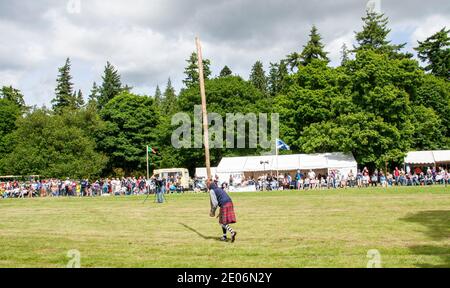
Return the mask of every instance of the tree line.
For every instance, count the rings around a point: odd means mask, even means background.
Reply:
[[[286,153],[352,152],[360,164],[378,168],[400,164],[408,150],[450,149],[450,30],[444,28],[418,44],[415,50],[422,67],[412,53],[404,52],[405,43],[393,44],[388,40],[390,32],[388,20],[383,14],[368,12],[363,19],[363,29],[355,33],[355,47],[342,46],[341,65],[332,68],[319,29],[313,25],[307,44],[299,50],[288,55],[277,63],[270,63],[267,73],[261,60],[254,63],[248,81],[235,73],[226,65],[216,77],[212,76],[210,59],[203,60],[209,111],[224,115],[228,113],[279,113],[281,122],[280,132],[284,141],[291,145],[292,151]],[[3,87],[0,92],[0,175],[40,175],[46,177],[81,177],[145,175],[146,146],[157,147],[160,154],[152,157],[151,168],[185,167],[191,170],[204,165],[204,153],[202,149],[176,149],[171,146],[172,116],[181,111],[193,116],[193,107],[201,103],[199,92],[197,54],[193,53],[186,62],[184,88],[177,94],[169,78],[164,91],[158,86],[153,95],[137,95],[132,92],[133,88],[123,83],[119,72],[110,62],[106,64],[101,84],[94,83],[88,97],[74,87],[69,58],[58,71],[52,108],[27,107],[22,92],[12,87]],[[217,164],[223,156],[257,155],[265,152],[258,149],[224,149],[211,150],[213,164]]]

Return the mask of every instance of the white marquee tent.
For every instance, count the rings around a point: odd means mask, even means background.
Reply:
[[[405,164],[410,165],[440,165],[438,164],[450,165],[450,150],[444,150],[442,151],[420,151],[412,152],[408,153],[405,159]]]
[[[338,170],[347,175],[352,170],[356,175],[357,167],[357,162],[352,154],[340,153],[326,153],[324,154],[315,154],[307,155],[303,154],[295,155],[265,156],[241,157],[233,157],[223,158],[216,170],[216,175],[223,181],[227,181],[232,175],[235,179],[245,176],[251,176],[256,178],[266,173],[276,173],[277,170],[282,174],[288,173],[293,175],[299,170],[305,172],[312,170],[322,173],[327,173],[331,170]]]

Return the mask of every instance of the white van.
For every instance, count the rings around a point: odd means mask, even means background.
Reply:
[[[155,170],[154,173],[153,177],[169,180],[172,179],[170,178],[176,179],[180,178],[180,183],[183,188],[183,189],[188,190],[190,189],[190,180],[189,173],[188,169],[180,168],[173,168],[171,169],[163,169]]]

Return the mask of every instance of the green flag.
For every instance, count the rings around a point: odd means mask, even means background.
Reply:
[[[160,154],[157,148],[151,147],[149,145],[148,149],[148,153],[155,155],[160,156]]]

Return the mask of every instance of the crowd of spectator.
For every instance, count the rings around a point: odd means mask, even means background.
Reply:
[[[179,183],[179,179],[173,177],[169,179],[147,179],[143,177],[129,177],[125,178],[100,179],[95,181],[89,181],[89,179],[75,180],[68,178],[64,180],[56,179],[47,179],[45,180],[33,179],[26,181],[13,180],[0,182],[0,196],[4,198],[47,197],[58,197],[71,196],[84,197],[107,196],[144,195],[144,194],[160,192],[166,193],[175,192],[182,192],[183,189]]]
[[[349,188],[382,187],[386,188],[396,186],[411,186],[450,185],[450,172],[442,167],[436,168],[429,167],[424,170],[420,168],[411,169],[407,168],[406,170],[397,168],[391,173],[375,170],[372,174],[367,167],[354,173],[351,169],[349,173],[342,173],[338,170],[332,170],[326,175],[317,174],[312,169],[307,173],[297,172],[294,177],[288,174],[275,176],[271,173],[257,179],[250,178],[237,181],[231,177],[228,182],[220,183],[224,189],[239,186],[243,187],[254,186],[256,190],[307,190]],[[7,198],[44,197],[59,197],[70,196],[85,197],[143,195],[151,193],[179,193],[184,192],[180,178],[172,177],[168,179],[147,179],[143,177],[130,177],[126,178],[101,179],[94,181],[89,181],[89,179],[75,180],[68,178],[64,180],[56,179],[49,179],[43,180],[33,179],[26,181],[11,180],[0,182],[0,197]],[[192,190],[199,191],[204,191],[199,181],[193,181]]]
[[[436,168],[427,167],[424,171],[420,168],[416,168],[412,170],[408,168],[406,170],[397,168],[391,173],[376,170],[371,173],[367,167],[363,169],[355,172],[351,170],[347,173],[342,173],[338,170],[331,170],[328,174],[324,175],[318,174],[312,170],[307,173],[297,172],[293,178],[290,174],[278,175],[268,174],[257,179],[251,178],[244,179],[237,185],[242,186],[255,186],[257,190],[303,190],[326,189],[378,187],[409,186],[422,186],[450,184],[450,175],[448,171],[442,167]],[[229,182],[231,186],[236,185],[236,180],[231,177]]]

